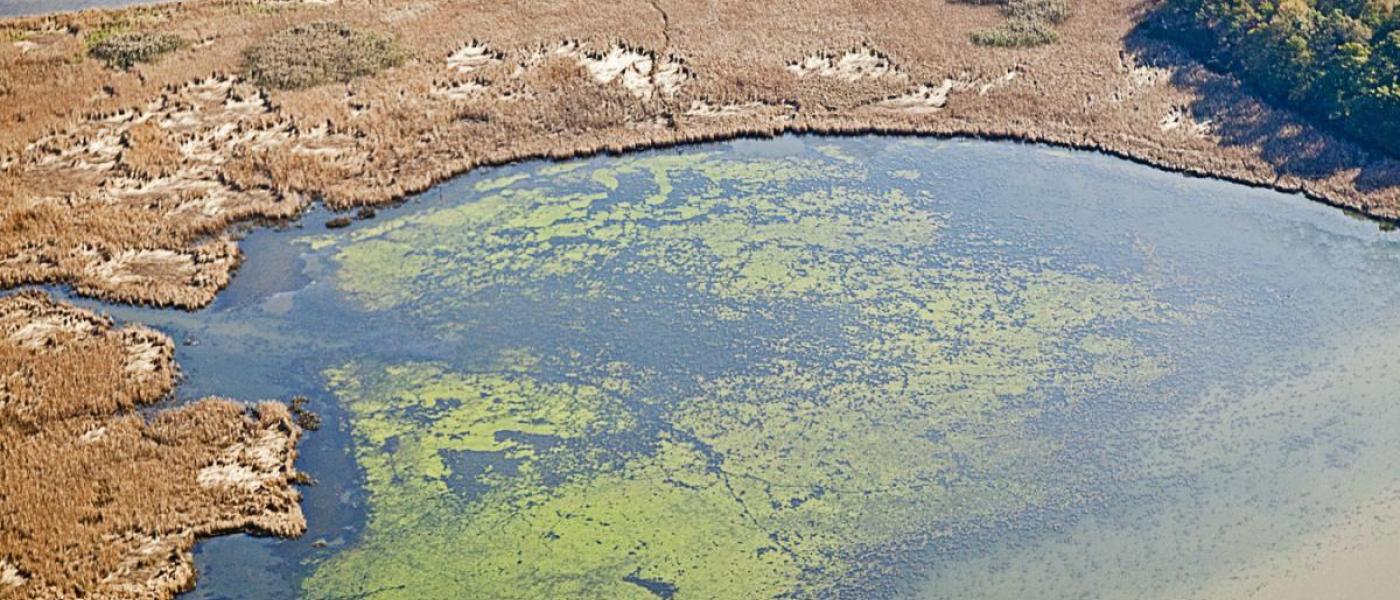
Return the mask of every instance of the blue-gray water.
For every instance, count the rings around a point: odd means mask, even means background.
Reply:
[[[196,598],[387,597],[748,597],[780,594],[947,598],[1233,598],[1330,549],[1303,542],[1383,503],[1399,481],[1400,415],[1387,392],[1400,382],[1400,324],[1394,309],[1400,252],[1394,233],[1299,197],[1173,174],[1100,155],[1009,143],[888,138],[782,137],[555,163],[534,162],[473,172],[345,230],[325,231],[316,212],[292,228],[251,232],[244,266],[213,306],[193,314],[79,302],[163,330],[179,342],[180,402],[210,394],[246,399],[310,396],[326,427],[307,436],[298,465],[320,482],[305,489],[309,532],[297,541],[231,536],[199,544]]]
[[[75,11],[93,8],[116,8],[137,5],[157,4],[162,2],[149,0],[0,0],[0,17],[7,17],[37,15],[42,15],[70,11]]]

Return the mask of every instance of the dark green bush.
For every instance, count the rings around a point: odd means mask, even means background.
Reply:
[[[111,68],[130,69],[136,64],[150,62],[162,55],[184,47],[185,41],[181,38],[172,34],[149,32],[123,32],[103,36],[89,47],[88,54],[94,58],[101,60]]]
[[[259,85],[279,89],[299,89],[335,82],[345,82],[360,76],[370,75],[401,64],[406,55],[388,39],[374,33],[355,30],[344,24],[323,21],[294,26],[276,33],[247,49],[244,54],[245,69],[250,80]]]

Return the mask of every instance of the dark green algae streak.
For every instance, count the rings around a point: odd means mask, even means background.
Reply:
[[[1061,265],[997,250],[1000,240],[942,240],[949,219],[911,173],[880,174],[831,148],[796,156],[736,159],[702,152],[559,165],[476,184],[477,200],[384,221],[344,237],[327,236],[309,243],[334,261],[337,287],[367,311],[396,313],[428,325],[429,334],[476,345],[476,363],[352,361],[324,372],[330,387],[347,408],[370,505],[362,540],[319,565],[303,587],[309,597],[647,598],[743,598],[820,595],[890,575],[900,553],[1039,510],[1061,510],[1090,501],[1093,473],[1066,460],[1063,440],[1033,426],[1038,420],[1104,394],[1147,390],[1172,368],[1172,361],[1138,340],[1146,329],[1185,325],[1209,306],[1176,307],[1155,298],[1147,276],[1114,277],[1091,265]],[[508,341],[482,332],[512,312],[529,313],[530,334]]]

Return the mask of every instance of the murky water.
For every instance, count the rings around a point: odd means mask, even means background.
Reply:
[[[192,314],[104,306],[120,319],[146,322],[183,341],[181,400],[213,393],[247,399],[307,394],[327,425],[307,438],[299,464],[320,482],[306,491],[309,534],[291,542],[236,536],[200,544],[198,598],[620,598],[625,597],[1236,598],[1329,549],[1315,537],[1394,499],[1400,474],[1399,320],[1394,309],[1400,249],[1391,233],[1300,198],[1170,174],[1102,156],[1003,143],[881,138],[786,138],[486,170],[462,177],[347,230],[301,229],[253,232],[245,246],[250,261],[212,308]]]

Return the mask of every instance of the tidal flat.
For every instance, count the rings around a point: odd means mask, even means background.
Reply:
[[[563,162],[533,162],[466,175],[345,230],[258,231],[245,241],[251,265],[210,308],[194,313],[111,307],[118,320],[138,320],[192,343],[176,350],[187,377],[180,395],[308,396],[327,424],[304,442],[298,466],[320,482],[305,489],[308,534],[292,542],[237,537],[202,543],[196,558],[202,577],[191,597],[553,598],[862,597],[1238,598],[1283,585],[1348,548],[1319,541],[1395,504],[1398,414],[1384,391],[1394,387],[1400,332],[1393,314],[1397,240],[1374,224],[1283,194],[1161,172],[1104,156],[1015,144],[897,138],[783,137]],[[275,276],[257,271],[259,263],[289,266]]]

